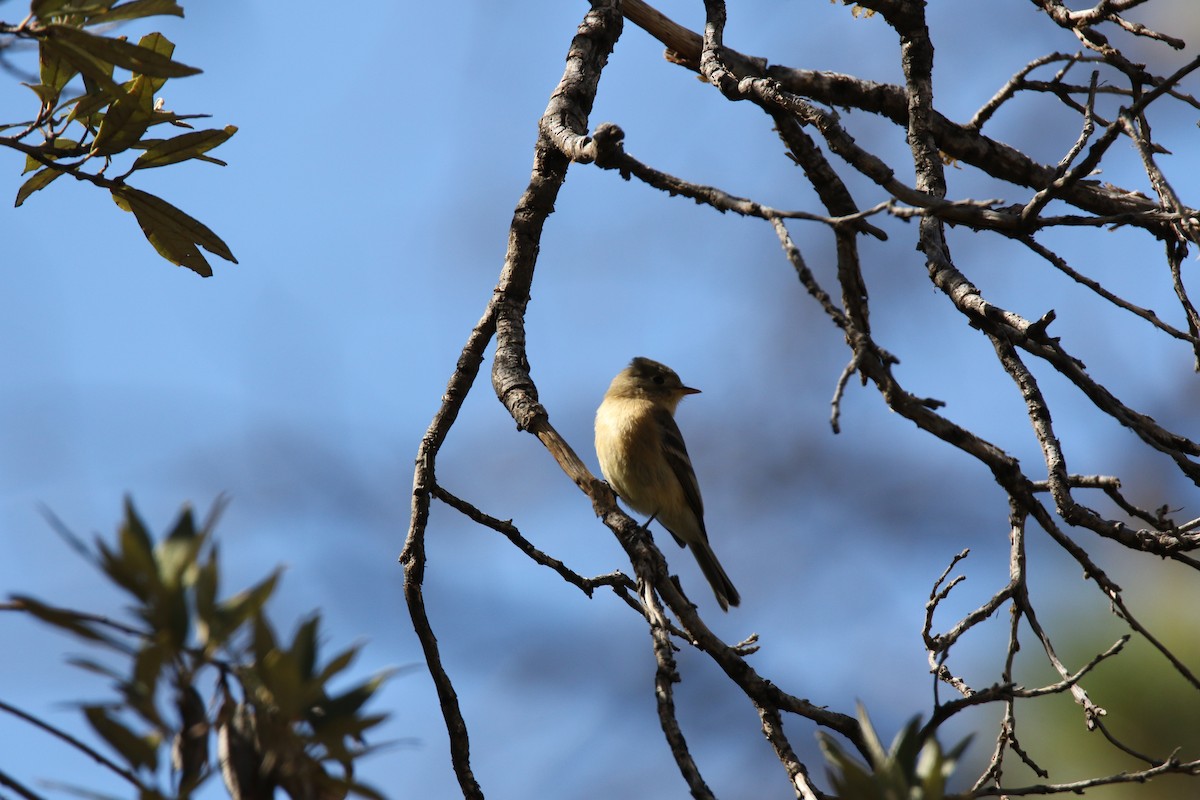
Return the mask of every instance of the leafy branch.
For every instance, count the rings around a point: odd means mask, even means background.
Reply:
[[[128,500],[115,545],[98,537],[90,548],[59,523],[57,531],[133,601],[129,618],[121,620],[56,606],[27,595],[12,595],[0,610],[22,613],[82,640],[93,650],[109,657],[74,657],[69,663],[110,680],[118,696],[112,701],[81,705],[86,722],[112,754],[111,758],[72,735],[7,702],[0,701],[0,709],[61,740],[127,782],[141,797],[188,798],[219,771],[230,795],[238,800],[262,800],[281,788],[293,798],[342,798],[349,792],[375,799],[381,795],[354,779],[354,762],[374,750],[363,737],[386,717],[361,710],[392,673],[385,671],[347,689],[333,691],[329,685],[353,663],[361,647],[350,647],[323,663],[320,659],[320,617],[315,614],[300,623],[290,641],[281,640],[263,611],[279,580],[279,571],[231,597],[219,599],[219,560],[213,532],[221,507],[219,503],[201,524],[186,506],[167,535],[156,542]],[[5,783],[27,799],[40,796],[11,776],[4,776]],[[160,766],[170,761],[170,785],[160,785]],[[212,734],[217,738],[216,760],[212,759]],[[87,787],[64,787],[85,796]],[[123,669],[110,664],[114,656]]]
[[[37,44],[40,82],[27,85],[39,99],[38,113],[29,121],[0,124],[0,145],[25,154],[24,174],[32,173],[18,189],[15,205],[19,207],[32,195],[65,174],[109,191],[119,207],[133,214],[147,239],[162,257],[208,278],[213,271],[201,249],[237,264],[229,246],[208,227],[170,203],[127,184],[127,179],[137,171],[194,160],[225,166],[224,162],[207,154],[237,132],[236,126],[193,131],[187,120],[209,116],[204,114],[179,114],[165,109],[160,93],[169,79],[199,74],[200,70],[173,59],[175,45],[159,32],[147,34],[136,43],[87,30],[151,16],[184,16],[176,0],[33,0],[30,15],[17,25],[0,22],[0,41],[28,41]],[[114,157],[142,150],[123,173],[108,177]],[[190,131],[161,139],[150,135],[152,129],[165,124]],[[129,79],[119,83],[114,76],[118,69],[129,72]],[[78,78],[83,92],[70,91]]]

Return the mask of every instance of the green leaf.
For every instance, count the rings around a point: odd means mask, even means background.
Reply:
[[[216,602],[219,581],[218,568],[217,549],[214,545],[206,562],[198,568],[194,576],[193,585],[197,624],[197,634],[207,655],[211,656],[225,643],[229,634],[224,625],[224,616],[218,613]]]
[[[204,702],[198,691],[191,684],[181,688],[176,695],[176,707],[180,722],[172,749],[172,766],[179,774],[179,798],[187,798],[203,779],[208,762],[209,720]]]
[[[129,93],[124,93],[113,102],[104,116],[91,147],[92,154],[103,156],[113,155],[127,150],[141,139],[154,120],[152,93],[147,92],[145,82],[137,79]]]
[[[910,719],[908,723],[897,733],[889,749],[890,759],[900,767],[905,778],[911,781],[916,776],[914,770],[923,744],[920,734],[920,727],[921,717],[917,715]]]
[[[45,142],[36,149],[45,159],[54,160],[64,156],[76,156],[83,155],[79,148],[79,143],[72,139],[60,137],[51,142]],[[27,153],[23,174],[34,171],[47,165]]]
[[[157,769],[157,748],[151,737],[141,737],[110,715],[103,706],[84,706],[84,712],[86,718],[96,732],[136,770],[144,768],[152,770]]]
[[[118,546],[116,550],[111,549],[100,537],[96,538],[95,546],[100,567],[116,584],[130,593],[143,605],[148,606],[161,591],[157,570],[154,560],[150,536],[128,497],[125,502],[126,516],[118,532]]]
[[[396,671],[388,670],[379,673],[368,680],[349,690],[320,704],[324,718],[332,722],[341,719],[353,716]]]
[[[358,655],[361,647],[356,645],[349,648],[332,659],[321,671],[318,677],[318,681],[323,685],[327,683],[335,676],[346,669]]]
[[[80,142],[74,139],[65,137],[57,137],[51,142],[44,142],[39,148],[48,157],[52,159],[56,159],[64,157],[77,157],[85,155],[85,150],[80,146]]]
[[[915,764],[914,783],[919,782],[922,789],[921,800],[943,800],[945,793],[945,784],[947,775],[943,770],[943,759],[940,746],[936,740],[930,738],[917,756]]]
[[[314,615],[299,625],[290,651],[295,658],[302,678],[306,681],[311,680],[313,676],[319,647],[318,639],[320,619],[318,615]]]
[[[259,617],[263,607],[272,594],[282,572],[278,568],[273,574],[256,585],[221,603],[216,609],[222,617],[225,630],[232,632],[252,617]],[[270,647],[276,647],[272,640]]]
[[[115,683],[119,684],[124,680],[123,676],[113,669],[96,661],[81,657],[68,657],[64,660],[69,664],[83,670],[109,678]]]
[[[160,110],[156,111],[155,124],[169,123],[174,126],[191,130],[194,127],[188,124],[184,120],[208,118],[212,118],[212,114],[178,114],[173,112]]]
[[[253,667],[254,672],[261,682],[262,691],[258,693],[257,701],[268,707],[275,707],[284,719],[294,719],[308,704],[304,684],[295,655],[289,652],[273,649],[267,651],[264,657],[257,659]]]
[[[210,129],[188,133],[155,143],[133,163],[133,169],[143,169],[163,166],[195,158],[227,141],[237,130],[236,126],[229,125],[222,130]],[[211,158],[207,160],[223,165],[223,162]]]
[[[205,537],[197,533],[192,510],[189,505],[184,507],[171,532],[156,546],[155,555],[161,580],[166,586],[178,586],[185,583],[185,576],[188,572],[197,568],[197,559],[199,552],[205,541]]]
[[[59,16],[69,14],[87,13],[93,11],[101,11],[112,5],[115,0],[34,0],[31,4],[31,11],[34,16],[43,21],[52,16]]]
[[[252,645],[256,663],[264,662],[271,653],[279,651],[277,638],[271,625],[263,614],[257,613],[254,619],[254,631]]]
[[[344,763],[349,762],[359,756],[376,749],[360,744],[371,729],[386,721],[388,715],[364,715],[343,718],[316,726],[313,722],[313,734],[309,738],[323,750],[327,757]],[[347,738],[355,741],[347,743]]]
[[[154,108],[154,93],[164,81],[139,75],[123,87],[121,92],[113,101],[104,115],[91,148],[93,155],[112,155],[128,149],[138,143],[151,125],[156,124],[156,112]]]
[[[16,196],[15,207],[20,207],[32,193],[44,188],[64,173],[57,169],[50,167],[44,167],[23,183]]]
[[[134,710],[150,723],[158,727],[163,727],[163,722],[155,704],[155,695],[164,664],[172,654],[164,647],[152,642],[142,647],[133,660],[132,677],[121,685],[127,706]]]
[[[92,60],[121,67],[136,74],[160,78],[182,77],[199,74],[201,70],[175,61],[151,48],[108,37],[97,36],[72,26],[52,24],[46,27],[47,42],[55,42],[63,52],[86,53]],[[72,60],[86,75],[83,64]]]
[[[885,750],[873,727],[865,708],[862,704],[857,703],[857,714],[862,734],[863,742],[866,747],[871,767],[878,771],[888,760],[888,754]]]
[[[114,201],[122,208],[134,214],[145,236],[163,257],[175,264],[188,267],[204,277],[210,277],[212,273],[211,267],[199,250],[199,246],[233,263],[237,263],[228,247],[215,233],[198,221],[160,198],[127,186],[112,190]]]
[[[44,105],[51,106],[56,103],[62,88],[42,83],[33,84],[21,81],[21,85],[25,86],[33,91]]]
[[[60,55],[52,46],[47,46],[44,42],[39,44],[39,64],[40,86],[46,87],[46,92],[38,91],[39,95],[48,106],[56,102],[62,90],[73,77],[78,74],[78,70],[71,62]]]
[[[120,548],[120,559],[134,576],[139,576],[141,585],[148,590],[143,594],[134,593],[141,599],[146,600],[152,591],[158,589],[158,574],[153,554],[153,543],[150,533],[138,514],[130,498],[125,497],[125,518],[118,532],[118,540]]]
[[[102,570],[113,582],[133,595],[140,601],[144,602],[149,599],[149,588],[147,584],[145,572],[141,572],[122,558],[118,551],[110,549],[98,536],[95,543],[99,566]]]
[[[273,788],[263,769],[263,754],[260,750],[256,721],[249,707],[244,703],[234,704],[226,689],[225,700],[218,714],[217,734],[218,746],[218,760],[221,766],[221,774],[230,796],[234,798],[259,798],[273,795]]]
[[[107,11],[90,17],[88,24],[108,23],[145,17],[163,15],[184,16],[183,9],[173,0],[134,0],[113,7]]]
[[[817,731],[819,745],[827,762],[831,766],[830,777],[831,783],[839,796],[859,800],[882,800],[882,792],[874,780],[868,767],[846,753],[834,739],[823,731]]]
[[[86,640],[103,643],[119,650],[127,649],[116,640],[101,631],[91,622],[77,612],[49,605],[28,596],[16,594],[9,597],[12,602],[18,604],[26,611],[42,621],[74,634]]]
[[[138,41],[138,46],[154,52],[164,58],[170,59],[174,52],[176,46],[167,37],[157,31],[144,36]],[[143,75],[138,75],[138,79],[148,83],[149,94],[157,93],[166,82],[166,78]]]
[[[75,121],[87,128],[96,128],[103,119],[103,114],[99,113],[117,99],[117,95],[110,95],[103,92],[97,92],[93,94],[85,94],[66,103],[73,106],[67,118],[68,122]],[[117,93],[121,93],[120,86]]]
[[[175,653],[182,651],[187,643],[191,622],[185,587],[180,583],[170,586],[165,586],[163,592],[157,600],[156,607],[152,609],[157,624],[156,629]]]
[[[57,58],[65,62],[67,66],[57,68],[59,73],[69,70],[82,74],[86,80],[90,80],[96,84],[96,88],[88,87],[88,95],[101,94],[114,97],[120,94],[122,90],[112,77],[114,64],[98,57],[78,43],[76,35],[94,39],[100,38],[68,26],[54,25],[48,26],[46,38],[41,39],[41,49],[49,53],[42,63],[52,58]],[[43,69],[42,83],[54,85],[47,78]]]

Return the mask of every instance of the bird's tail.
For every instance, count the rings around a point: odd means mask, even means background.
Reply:
[[[702,539],[698,541],[689,543],[694,555],[703,574],[710,584],[722,610],[727,611],[729,606],[738,606],[740,602],[740,595],[723,569],[707,541]]]

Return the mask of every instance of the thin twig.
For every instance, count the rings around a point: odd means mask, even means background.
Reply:
[[[83,753],[139,790],[144,797],[150,789],[132,772],[116,763],[85,743],[70,734],[32,715],[19,709],[4,701],[0,700],[0,711],[13,715],[63,741],[77,750]]]
[[[480,524],[502,534],[524,554],[536,563],[551,569],[567,582],[583,591],[588,597],[592,597],[596,587],[609,586],[636,611],[644,615],[644,609],[629,592],[637,590],[634,582],[620,571],[587,579],[570,569],[561,561],[548,555],[529,542],[509,520],[500,520],[487,514],[438,485],[433,488],[433,496]]]

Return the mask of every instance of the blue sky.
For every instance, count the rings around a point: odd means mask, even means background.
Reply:
[[[330,652],[366,640],[357,675],[420,662],[396,563],[407,523],[412,460],[470,328],[483,312],[501,265],[512,209],[529,175],[535,131],[585,4],[396,4],[353,14],[336,3],[186,2],[187,20],[155,23],[204,74],[168,83],[165,104],[241,130],[214,154],[230,165],[186,164],[146,173],[142,184],[208,224],[228,242],[241,264],[212,260],[216,275],[207,281],[161,260],[105,194],[62,179],[3,217],[7,256],[0,328],[6,379],[0,386],[0,588],[94,609],[120,605],[40,518],[43,503],[79,533],[112,533],[127,491],[159,531],[185,500],[204,510],[220,492],[233,500],[218,533],[231,589],[288,566],[271,616],[283,630],[314,608],[324,613]],[[888,732],[930,705],[930,683],[919,633],[927,591],[954,553],[970,545],[972,577],[950,605],[959,611],[988,596],[1007,576],[1006,504],[985,470],[886,411],[876,392],[850,383],[838,437],[828,429],[828,402],[847,355],[841,336],[800,289],[767,224],[720,215],[589,167],[573,167],[546,230],[528,318],[530,363],[553,423],[592,467],[591,416],[611,376],[636,354],[663,360],[701,390],[678,414],[705,493],[713,545],[746,599],[742,608],[708,620],[729,641],[760,633],[756,667],[789,691],[844,712],[861,699]],[[476,774],[492,797],[686,796],[653,717],[653,660],[643,627],[615,597],[585,598],[484,530],[435,504],[430,531],[427,603],[472,732]],[[813,196],[756,108],[727,100],[661,56],[661,47],[630,24],[609,63],[591,121],[621,124],[629,152],[659,169],[777,206],[817,211]],[[884,220],[892,241],[864,246],[878,341],[903,359],[896,373],[912,392],[948,400],[947,413],[1034,465],[1040,457],[1017,394],[995,365],[991,349],[928,284],[912,225]],[[989,298],[1032,319],[1055,307],[1057,334],[1129,403],[1180,429],[1197,396],[1188,352],[1088,298],[1011,244],[953,229],[955,256]],[[438,463],[446,488],[517,526],[538,545],[586,575],[625,567],[619,547],[533,437],[517,432],[485,380],[475,387]],[[779,63],[897,81],[897,47],[882,20],[856,20],[841,5],[756,1],[731,10],[727,44]],[[701,767],[719,796],[791,796],[748,707],[710,665],[685,650],[678,704]],[[991,39],[969,36],[972,15],[937,10],[940,110],[963,120],[1029,58],[1075,45],[1026,5],[1010,4]],[[361,776],[394,796],[451,797],[456,792],[433,688],[422,667],[394,679],[375,707],[393,712],[385,738],[417,741],[372,757]],[[1150,506],[1180,497],[1165,465],[1129,455],[1133,438],[1046,377],[1073,472],[1132,472],[1128,489]],[[77,646],[4,616],[0,637],[25,659],[0,661],[2,696],[65,724],[79,717],[64,701],[106,690],[61,662]],[[1155,247],[1122,232],[1061,239],[1073,261],[1180,325]],[[1054,163],[1074,141],[1078,123],[1039,100],[1001,114],[988,132]],[[1,717],[0,736],[24,776],[53,776],[61,752]],[[900,130],[850,114],[858,141],[902,165],[906,147]],[[1177,154],[1167,168],[1195,175],[1193,110],[1157,130]],[[791,227],[816,275],[832,290],[832,238],[817,226]],[[707,597],[694,563],[660,536],[668,557],[705,612]],[[1027,199],[951,168],[952,194]],[[31,114],[32,93],[0,80],[5,119]],[[702,27],[701,5],[674,0],[659,7],[694,30]],[[1145,189],[1129,153],[1104,179]],[[788,730],[814,766],[813,732],[798,720]],[[22,158],[0,157],[14,196]],[[853,185],[862,206],[884,199],[861,180]],[[15,22],[24,7],[8,0],[0,17]],[[1049,578],[1044,602],[1065,602]]]

